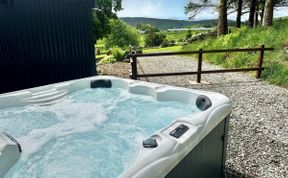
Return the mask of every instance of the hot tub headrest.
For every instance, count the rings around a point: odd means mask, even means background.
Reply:
[[[97,80],[91,81],[91,88],[110,88],[112,87],[112,83],[111,80],[105,79],[99,79],[101,80]]]
[[[212,102],[211,101],[207,96],[201,95],[199,96],[198,96],[196,100],[196,104],[197,108],[201,110],[201,111],[205,111],[206,110],[212,106]]]

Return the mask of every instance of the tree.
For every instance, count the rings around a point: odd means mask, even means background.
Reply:
[[[199,12],[205,8],[210,7],[217,7],[218,13],[219,14],[218,21],[218,25],[217,30],[218,36],[225,35],[227,34],[228,30],[227,14],[228,0],[219,0],[219,1],[218,5],[213,4],[213,2],[209,0],[200,0],[200,2],[198,3],[194,2],[191,0],[185,7],[185,14],[187,14],[188,15],[190,19],[194,18]]]
[[[96,0],[96,6],[93,10],[92,14],[93,28],[93,33],[94,41],[96,42],[97,40],[102,38],[108,34],[110,30],[109,27],[109,20],[112,19],[117,19],[116,11],[117,12],[121,10],[122,10],[122,0]]]
[[[259,13],[258,11],[258,15],[260,15],[260,21],[261,25],[263,22],[264,12],[265,0],[259,0],[258,9]]]
[[[228,33],[228,29],[227,14],[227,0],[220,0],[218,10],[219,14],[218,21],[218,27],[217,34],[218,36],[225,35]]]
[[[216,7],[216,5],[211,2],[209,1],[211,0],[200,0],[199,2],[195,2],[191,0],[190,0],[187,5],[186,5],[184,9],[185,9],[185,14],[188,15],[189,19],[193,19],[200,11],[206,8],[212,7]]]
[[[237,12],[236,23],[236,27],[239,28],[241,27],[241,20],[242,12],[243,0],[238,0],[237,3],[238,1],[237,6]]]
[[[275,5],[273,0],[266,0],[264,10],[263,20],[263,24],[261,24],[265,27],[272,26],[273,19],[273,15],[274,5]]]
[[[150,47],[159,46],[164,42],[166,41],[166,35],[162,33],[158,33],[151,31],[152,32],[148,32],[145,36],[145,46]]]
[[[242,11],[247,9],[247,0],[228,0],[227,3],[227,7],[228,11],[227,13],[228,15],[234,13],[236,13],[236,27],[239,28],[241,27],[241,18],[243,14],[248,13],[247,11],[244,12]]]
[[[109,34],[104,38],[105,48],[108,49],[114,47],[118,47],[124,49],[128,47],[130,45],[134,46],[138,46],[139,44],[140,35],[139,35],[137,30],[134,27],[130,26],[118,19],[111,19],[109,22],[109,26],[110,30]]]
[[[256,9],[257,4],[257,0],[251,0],[250,3],[249,9],[250,7],[249,13],[248,26],[252,28],[253,28],[255,20],[254,21],[255,17],[255,13],[257,12],[257,7]]]
[[[248,25],[255,28],[258,24],[259,19],[258,21],[259,15],[260,15],[262,26],[272,26],[273,18],[273,14],[274,8],[275,6],[280,7],[286,6],[288,5],[288,1],[286,0],[250,0],[249,2],[250,4]]]
[[[264,10],[263,15],[262,27],[263,26],[265,27],[272,26],[273,22],[273,15],[274,7],[282,7],[286,6],[287,8],[288,4],[288,0],[266,0],[264,5],[264,2],[263,5],[262,4]]]

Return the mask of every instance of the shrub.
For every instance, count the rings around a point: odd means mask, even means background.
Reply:
[[[171,44],[175,44],[176,42],[177,41],[173,39],[171,40],[170,41]]]
[[[112,56],[106,56],[99,62],[102,64],[112,64],[118,61]]]
[[[180,43],[184,42],[185,40],[182,38],[180,38],[180,40],[179,38],[177,42]]]
[[[169,41],[165,39],[161,44],[161,47],[169,47],[177,45],[176,44],[175,40],[171,40]]]
[[[142,54],[143,52],[143,51],[142,47],[140,47],[136,49],[136,54]]]
[[[192,33],[191,29],[189,29],[186,34],[185,38],[186,40],[192,37],[193,36]]]
[[[163,42],[167,41],[166,39],[166,35],[162,33],[150,32],[146,34],[145,39],[145,44],[147,47],[151,47],[160,46]]]
[[[112,48],[111,52],[114,59],[116,59],[116,61],[121,61],[125,59],[125,51],[124,51],[119,48]]]
[[[169,45],[169,41],[165,40],[161,43],[161,47],[168,47]]]

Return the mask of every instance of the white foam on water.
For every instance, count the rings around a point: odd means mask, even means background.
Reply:
[[[31,106],[20,108],[13,108],[6,110],[0,110],[0,129],[7,132],[12,135],[17,135],[16,139],[19,141],[23,149],[22,157],[9,171],[4,178],[51,178],[105,178],[114,178],[118,176],[133,163],[137,156],[138,150],[142,140],[148,137],[154,132],[172,122],[174,118],[199,111],[193,106],[177,102],[159,102],[150,97],[131,94],[124,90],[120,89],[85,89],[74,93],[62,102],[52,106],[43,107],[35,106]],[[21,127],[27,126],[27,130]]]
[[[61,122],[58,123],[50,127],[42,129],[34,129],[25,136],[17,138],[21,144],[23,148],[23,154],[22,159],[27,159],[28,156],[34,153],[40,151],[43,145],[47,143],[54,138],[58,138],[73,134],[77,134],[84,133],[95,130],[96,129],[95,125],[104,122],[107,118],[103,108],[100,104],[85,104],[85,108],[81,109],[81,104],[75,104],[69,105],[69,103],[65,102],[60,105],[68,105],[70,107],[61,107],[64,111],[55,110],[55,113],[58,117]],[[72,117],[67,118],[63,113],[67,113],[67,115]]]

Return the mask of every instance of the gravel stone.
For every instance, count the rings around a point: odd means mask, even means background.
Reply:
[[[122,62],[117,62],[119,63],[109,64],[102,64],[98,63],[96,69],[97,67],[97,73],[101,75],[107,75],[121,77],[125,78],[129,78],[130,74],[130,72],[129,72],[131,68],[130,63]]]

